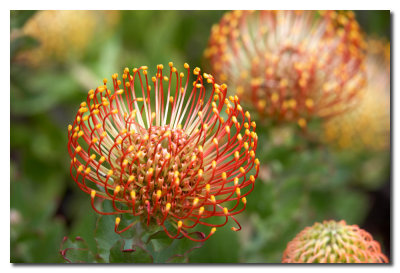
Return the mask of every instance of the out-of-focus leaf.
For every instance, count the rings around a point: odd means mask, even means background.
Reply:
[[[16,75],[11,75],[11,91],[10,95],[11,103],[10,102],[11,113],[17,115],[31,115],[40,113],[44,113],[54,107],[60,101],[73,97],[77,94],[76,91],[81,91],[76,81],[70,76],[63,71],[58,71],[56,70],[51,72],[43,70],[38,70],[24,76],[24,80],[22,83]]]
[[[22,222],[18,224],[14,224],[11,229],[13,234],[13,238],[11,241],[12,246],[10,261],[14,263],[20,262],[27,263],[47,263],[62,262],[62,258],[59,254],[59,247],[65,231],[63,222],[58,219],[52,219],[50,222],[49,219],[43,219],[40,226],[31,225],[30,221],[24,217]]]
[[[120,35],[115,35],[104,42],[104,44],[99,55],[98,61],[96,63],[96,70],[97,74],[100,78],[107,77],[111,75],[120,69],[119,65],[119,59],[121,55],[121,39]],[[125,64],[125,66],[129,66],[131,64]]]
[[[37,11],[31,10],[11,10],[10,13],[10,25],[11,29],[15,28],[19,28],[23,26],[28,19],[33,16],[36,12]]]
[[[192,252],[189,257],[189,263],[235,263],[239,262],[239,251],[241,247],[239,243],[238,238],[239,232],[235,232],[231,230],[228,224],[223,227],[219,228],[209,239],[205,241],[204,246]],[[209,232],[209,227],[204,229],[204,232]]]
[[[346,220],[346,222],[353,224],[361,224],[367,213],[369,209],[369,201],[367,196],[361,192],[350,190],[345,190],[347,191],[342,190],[342,191],[335,193],[332,205],[332,209],[335,213],[338,220]]]
[[[35,39],[33,37],[27,36],[21,36],[11,40],[10,45],[10,55],[11,59],[18,53],[22,51],[31,49],[39,45],[39,42]]]

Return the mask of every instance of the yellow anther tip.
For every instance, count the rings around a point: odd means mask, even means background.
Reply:
[[[115,220],[115,225],[119,226],[117,225],[119,225],[121,220],[120,217],[117,217]]]
[[[93,190],[91,192],[91,197],[94,198],[95,198],[96,194],[96,192],[97,191]]]
[[[228,215],[228,210],[225,206],[223,209],[224,214],[227,215]]]
[[[221,175],[222,179],[225,180],[226,180],[227,176],[226,172],[223,172]]]

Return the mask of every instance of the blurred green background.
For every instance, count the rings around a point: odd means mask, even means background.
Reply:
[[[147,64],[151,74],[158,63],[166,65],[171,60],[179,69],[185,61],[193,67],[200,66],[206,73],[208,67],[203,57],[212,25],[219,21],[225,11],[138,11],[90,12],[62,14],[39,14],[45,12],[23,11],[11,11],[11,35],[10,39],[11,61],[11,136],[11,182],[10,222],[11,228],[11,263],[51,263],[64,262],[59,253],[61,242],[64,236],[82,236],[92,249],[96,249],[93,237],[96,215],[90,205],[90,199],[75,184],[69,174],[70,160],[67,151],[67,125],[72,121],[80,103],[86,96],[88,90],[99,85],[103,78],[109,78],[113,72],[122,73],[124,67],[137,67]],[[269,129],[258,126],[259,143],[258,155],[263,165],[254,191],[248,196],[248,209],[237,217],[244,229],[240,232],[232,232],[229,223],[208,240],[201,249],[194,250],[190,258],[190,262],[225,263],[247,262],[260,263],[278,263],[287,243],[301,230],[317,221],[332,219],[344,219],[350,224],[357,224],[371,233],[381,244],[385,253],[390,257],[390,151],[384,151],[379,153],[338,151],[305,140],[296,133],[296,129],[291,126]],[[356,16],[366,33],[390,40],[390,11],[357,11]]]

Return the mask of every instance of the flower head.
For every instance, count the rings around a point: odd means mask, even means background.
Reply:
[[[293,121],[298,123],[300,127],[305,127],[308,120],[314,117],[321,118],[326,118],[345,111],[351,104],[360,88],[364,83],[363,63],[365,43],[360,32],[359,26],[352,12],[318,11],[235,11],[226,13],[218,25],[213,26],[208,47],[205,52],[205,56],[209,59],[217,79],[223,81],[227,81],[229,86],[236,91],[239,97],[246,103],[255,107],[261,118],[269,117],[277,121]]]
[[[282,262],[285,263],[388,263],[388,259],[381,251],[379,243],[373,239],[369,233],[355,225],[348,225],[343,220],[338,222],[331,220],[320,223],[316,223],[311,227],[307,227],[296,236],[292,241],[288,243],[287,247],[283,255]]]
[[[323,137],[326,142],[336,147],[346,149],[350,148],[354,149],[383,150],[388,149],[390,142],[390,44],[381,40],[369,39],[368,42],[366,67],[367,75],[367,81],[359,103],[350,111],[342,115],[332,118],[324,123],[324,132]]]
[[[238,224],[233,216],[244,210],[246,205],[246,196],[252,191],[259,168],[259,162],[255,155],[257,144],[256,124],[251,119],[250,114],[242,109],[237,96],[227,98],[227,85],[215,83],[213,76],[204,73],[202,77],[199,68],[194,68],[195,81],[190,81],[190,68],[188,64],[183,65],[188,73],[179,73],[170,61],[168,73],[164,74],[163,65],[158,65],[156,75],[149,80],[147,66],[131,69],[125,68],[122,79],[118,79],[118,74],[113,74],[111,84],[104,78],[104,84],[89,92],[86,102],[82,102],[73,124],[68,127],[68,148],[71,158],[71,175],[82,190],[91,195],[92,205],[98,213],[119,215],[116,219],[116,232],[122,232],[133,226],[135,222],[123,229],[117,230],[122,216],[129,214],[134,216],[146,225],[157,225],[162,227],[169,237],[176,238],[181,234],[193,240],[198,240],[190,236],[189,231],[199,224],[212,227],[207,239],[219,227],[225,225],[230,217]],[[112,200],[114,211],[108,212],[100,212],[93,203],[95,198]],[[208,222],[213,218],[221,219],[220,223]],[[207,94],[206,87],[211,88]]]
[[[96,11],[74,10],[43,10],[35,13],[27,22],[21,31],[25,35],[31,36],[39,41],[40,45],[32,50],[22,53],[18,58],[26,60],[34,66],[47,61],[57,61],[62,62],[70,58],[78,58],[88,46],[91,40],[95,37],[96,29],[102,29],[103,36],[106,30],[115,25],[119,18],[119,11]]]

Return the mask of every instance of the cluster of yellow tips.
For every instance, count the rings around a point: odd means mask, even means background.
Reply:
[[[282,262],[285,263],[388,263],[388,259],[381,251],[379,243],[373,239],[369,233],[355,225],[347,225],[344,220],[337,222],[332,220],[321,223],[316,223],[311,227],[307,227],[296,236],[292,241],[288,243],[287,247],[283,255]]]
[[[22,30],[23,34],[32,37],[39,41],[39,46],[32,50],[25,52],[18,57],[22,59],[26,59],[31,65],[37,65],[48,60],[52,62],[57,61],[61,62],[71,58],[75,58],[82,55],[97,33],[97,29],[101,29],[103,35],[117,23],[119,19],[119,11],[95,11],[73,10],[44,10],[39,11],[30,18],[24,26]]]
[[[259,161],[255,156],[258,138],[255,132],[256,124],[251,118],[249,112],[244,111],[237,96],[227,96],[227,85],[217,84],[212,75],[205,73],[201,74],[200,68],[194,68],[193,73],[195,80],[191,81],[191,70],[188,64],[183,64],[187,73],[179,73],[176,67],[170,61],[168,72],[164,72],[164,65],[158,65],[156,75],[150,78],[147,66],[131,69],[125,68],[121,79],[115,73],[110,83],[104,78],[103,85],[89,91],[86,102],[82,102],[75,119],[68,129],[68,148],[71,159],[71,175],[82,190],[91,195],[93,209],[99,213],[116,215],[115,230],[120,233],[134,226],[135,221],[125,227],[119,228],[123,216],[129,214],[148,226],[153,225],[161,226],[169,237],[174,238],[184,236],[193,240],[205,240],[216,231],[216,228],[225,225],[230,217],[239,225],[232,230],[240,230],[240,225],[233,216],[246,208],[246,196],[252,191],[259,169]],[[190,235],[197,224],[210,226],[210,233],[201,239],[197,239]],[[111,200],[114,211],[99,211],[94,200]],[[208,221],[213,218],[222,219],[219,223]]]
[[[324,141],[334,146],[342,149],[371,150],[376,151],[389,149],[390,143],[390,44],[379,40],[369,39],[368,44],[366,68],[367,72],[367,81],[359,103],[350,111],[345,114],[324,122]]]
[[[341,113],[349,108],[365,80],[364,65],[363,66],[365,44],[358,25],[352,12],[318,11],[234,11],[226,14],[218,25],[213,26],[208,48],[204,54],[210,61],[215,75],[218,80],[227,81],[232,91],[236,91],[245,104],[254,106],[261,118],[269,117],[276,121],[288,121],[297,122],[300,127],[305,127],[309,118],[326,118]]]

